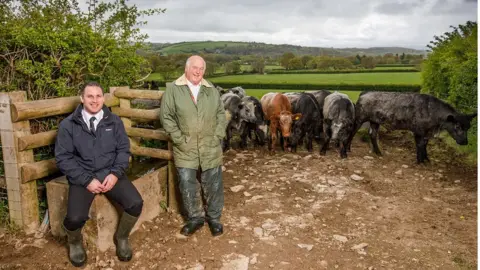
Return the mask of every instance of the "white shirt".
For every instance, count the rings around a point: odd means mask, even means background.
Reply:
[[[104,113],[102,108],[97,114],[93,115],[92,115],[89,113],[84,109],[82,111],[82,115],[83,119],[87,125],[87,126],[90,130],[90,118],[94,116],[97,119],[93,121],[95,129],[96,131],[99,122],[103,117]]]
[[[194,85],[188,80],[187,79],[187,84],[191,91],[195,101],[196,104],[197,102],[197,97],[200,90],[201,85],[201,81],[198,85]]]

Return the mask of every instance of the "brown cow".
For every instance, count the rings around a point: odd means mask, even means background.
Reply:
[[[300,119],[301,115],[300,113],[296,114],[292,114],[291,107],[290,103],[288,99],[285,95],[278,93],[267,93],[261,98],[261,102],[264,114],[266,119],[270,120],[270,142],[268,146],[269,150],[275,152],[275,147],[277,136],[277,129],[279,126],[281,134],[284,139],[283,144],[283,149],[290,151],[290,148],[287,148],[287,141],[290,136],[290,133],[293,120],[297,120]]]

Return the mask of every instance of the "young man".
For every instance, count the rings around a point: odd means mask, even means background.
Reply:
[[[88,218],[89,210],[94,199],[97,194],[103,194],[120,205],[124,211],[120,219],[114,238],[118,258],[122,261],[129,261],[132,257],[132,252],[128,240],[131,231],[141,213],[143,205],[143,199],[125,173],[129,165],[130,147],[129,140],[122,122],[120,118],[112,113],[104,104],[103,90],[97,82],[89,82],[80,92],[81,103],[75,111],[60,123],[55,146],[55,155],[57,166],[67,177],[69,184],[68,204],[67,213],[63,223],[64,228],[67,234],[69,247],[69,258],[73,265],[78,267],[84,265],[86,261],[86,254],[83,246],[81,230]]]
[[[205,219],[200,200],[197,196],[197,170],[201,170],[201,185],[206,203],[206,218],[212,235],[217,236],[223,234],[223,226],[220,222],[224,201],[222,174],[221,168],[223,155],[221,147],[221,140],[225,137],[226,129],[226,118],[224,108],[217,90],[207,81],[203,77],[206,66],[205,61],[199,56],[192,56],[186,61],[185,74],[168,86],[162,98],[160,119],[165,130],[173,142],[174,163],[177,168],[179,180],[179,186],[187,221],[181,230],[181,234],[188,236],[192,234],[204,225]]]

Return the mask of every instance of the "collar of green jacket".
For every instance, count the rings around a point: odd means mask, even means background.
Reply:
[[[187,79],[184,73],[182,76],[175,80],[174,84],[178,86],[183,85],[188,85],[187,83]],[[202,77],[201,84],[202,85],[206,87],[213,87],[208,81],[203,78]]]

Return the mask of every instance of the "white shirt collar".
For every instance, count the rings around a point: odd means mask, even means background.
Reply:
[[[187,85],[191,88],[199,88],[202,84],[201,80],[199,83],[200,84],[195,85],[187,79]]]
[[[93,115],[89,113],[84,109],[82,109],[82,115],[83,119],[87,125],[88,128],[89,126],[89,122],[91,117],[95,117],[96,119],[94,122],[95,129],[96,127],[99,122],[103,117],[104,113],[102,108],[99,112]]]

